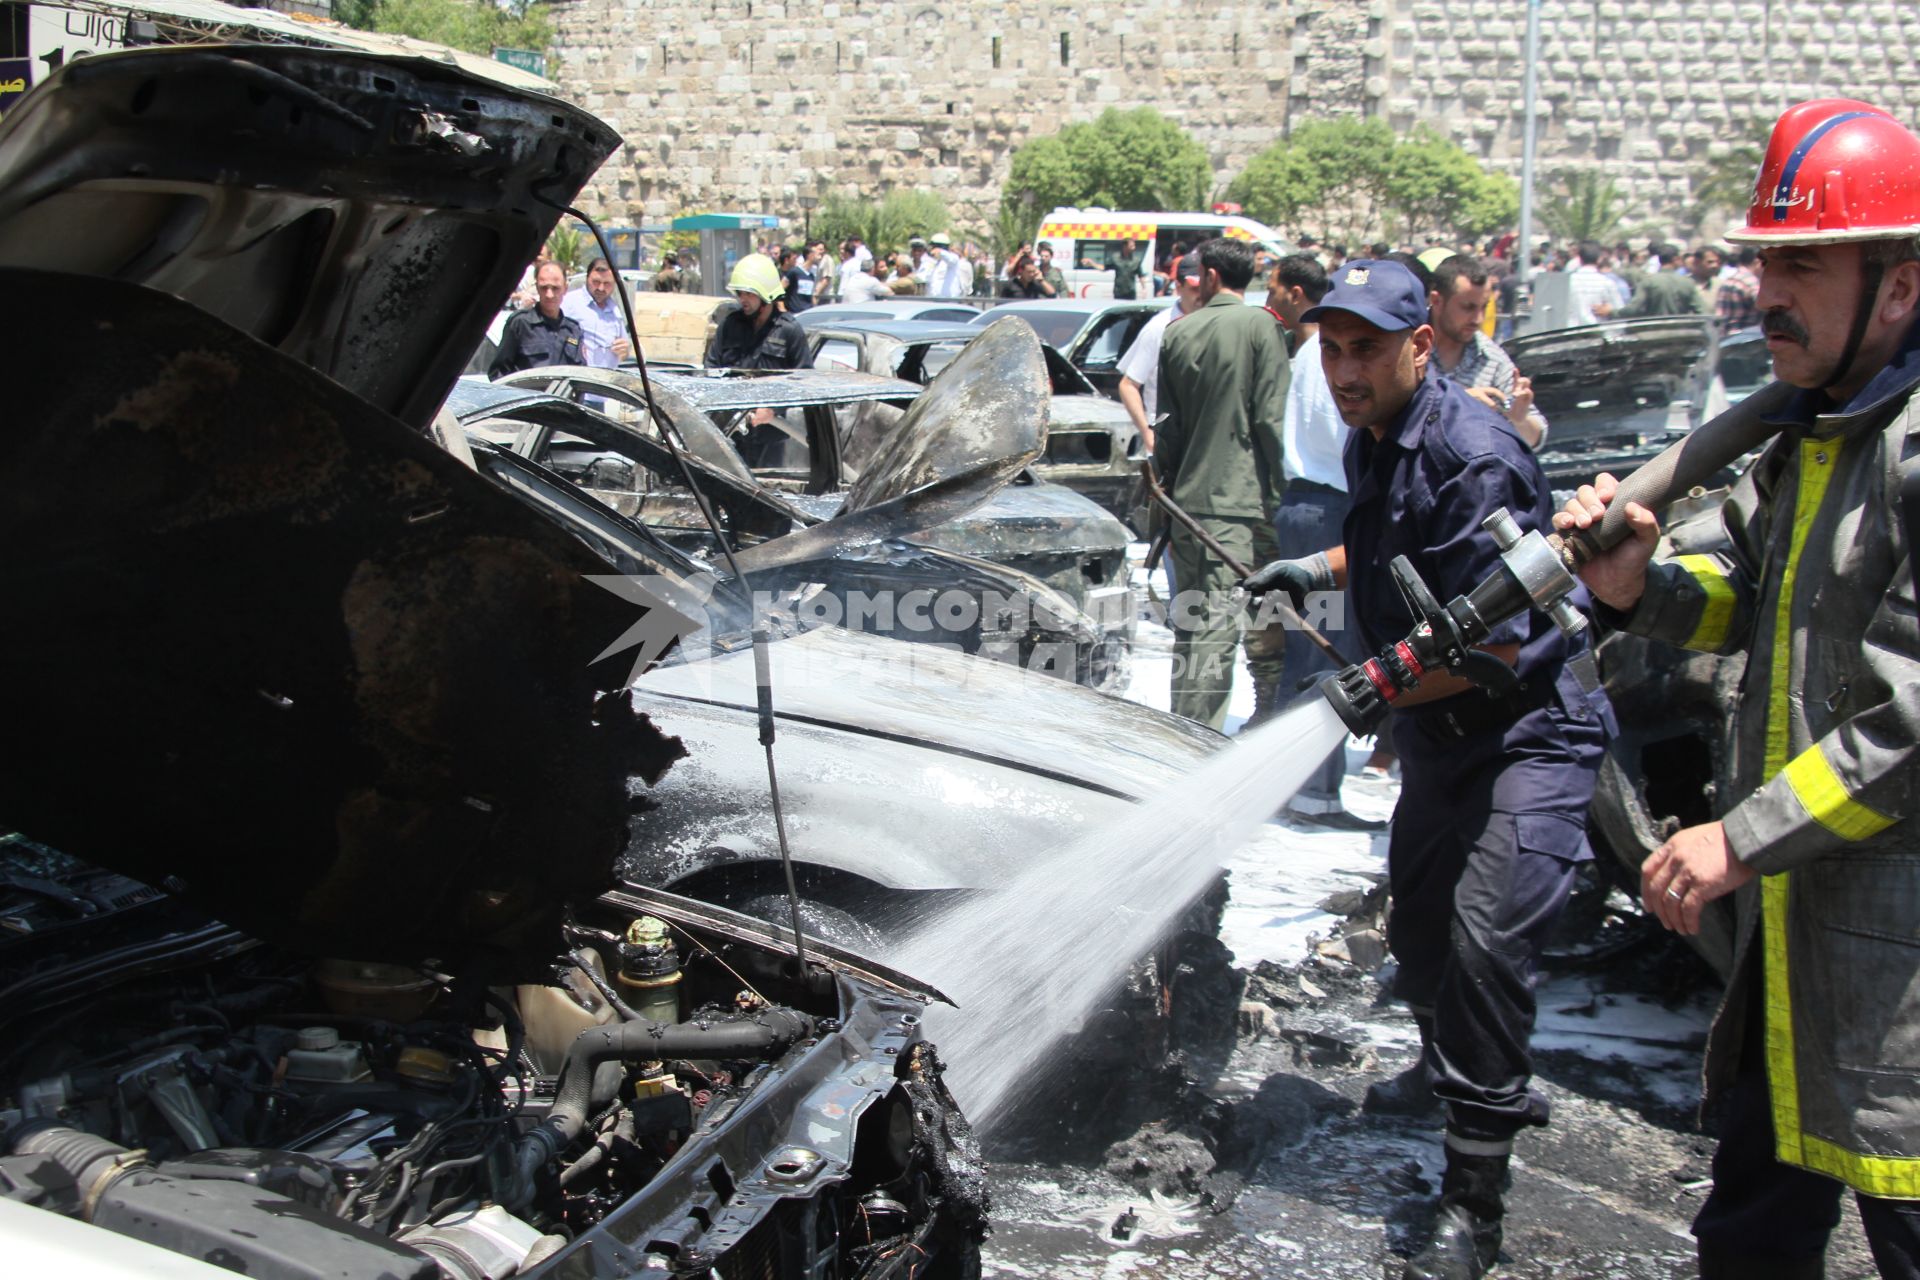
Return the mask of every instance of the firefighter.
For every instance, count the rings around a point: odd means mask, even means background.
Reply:
[[[1729,716],[1731,782],[1721,820],[1680,830],[1642,864],[1643,900],[1668,928],[1695,933],[1706,905],[1732,894],[1738,935],[1734,975],[1708,1041],[1707,1095],[1725,1103],[1712,1191],[1693,1222],[1702,1277],[1819,1277],[1843,1188],[1852,1188],[1881,1275],[1920,1277],[1920,823],[1914,826],[1920,716],[1920,638],[1912,563],[1920,517],[1920,418],[1912,399],[1920,374],[1920,140],[1883,111],[1848,99],[1794,105],[1776,123],[1738,242],[1759,246],[1764,264],[1757,301],[1776,377],[1798,389],[1775,415],[1779,434],[1735,486],[1722,511],[1726,550],[1652,561],[1659,525],[1643,507],[1626,507],[1634,537],[1582,573],[1608,623],[1692,649],[1748,655],[1738,704]],[[1612,476],[1578,491],[1555,523],[1586,528],[1616,491]]]
[[[737,261],[727,285],[740,306],[727,313],[716,328],[704,359],[708,367],[737,367],[753,369],[789,369],[811,367],[812,358],[806,334],[798,322],[775,305],[784,294],[784,285],[775,263],[764,254],[748,254]]]
[[[1539,949],[1569,896],[1578,864],[1591,858],[1584,827],[1611,716],[1581,639],[1568,639],[1545,615],[1531,610],[1494,628],[1482,647],[1517,671],[1518,689],[1496,698],[1455,676],[1435,673],[1395,704],[1392,728],[1404,775],[1389,842],[1389,947],[1399,963],[1393,993],[1411,1006],[1421,1033],[1423,1058],[1411,1071],[1368,1092],[1368,1109],[1417,1113],[1445,1103],[1445,1170],[1432,1238],[1404,1265],[1403,1280],[1478,1280],[1500,1251],[1511,1151],[1521,1129],[1547,1122],[1545,1100],[1532,1094],[1529,1041],[1535,1014],[1533,981]],[[1408,635],[1414,618],[1389,569],[1403,555],[1443,600],[1467,592],[1498,568],[1500,551],[1482,521],[1504,507],[1524,530],[1544,528],[1552,516],[1550,489],[1537,460],[1504,416],[1428,369],[1433,345],[1426,287],[1397,261],[1357,260],[1336,271],[1331,290],[1299,319],[1319,325],[1320,357],[1337,410],[1349,429],[1343,457],[1350,503],[1341,545],[1302,559],[1276,561],[1247,579],[1249,592],[1286,591],[1300,608],[1307,592],[1345,587],[1365,651],[1374,652]]]

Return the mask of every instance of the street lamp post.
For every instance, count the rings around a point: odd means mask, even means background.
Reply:
[[[798,202],[803,211],[803,242],[811,242],[810,221],[811,210],[818,204],[818,197],[811,195],[802,195],[798,197]]]
[[[1528,0],[1525,47],[1524,116],[1520,215],[1519,220],[1519,279],[1523,289],[1530,284],[1532,272],[1531,251],[1535,174],[1537,102],[1537,67],[1541,0]]]

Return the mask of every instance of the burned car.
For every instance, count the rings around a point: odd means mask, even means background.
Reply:
[[[1143,437],[1124,408],[1098,391],[1059,351],[1042,343],[1051,393],[1045,453],[1032,464],[1036,476],[1087,496],[1123,522],[1128,519],[1146,452]],[[916,322],[860,322],[810,324],[808,334],[816,368],[840,367],[926,384],[980,331],[977,327]],[[877,406],[865,415],[847,448],[857,462],[891,430],[885,409]]]
[[[510,375],[498,387],[543,390],[627,421],[627,429],[587,424],[501,431],[514,451],[571,478],[691,551],[714,552],[678,466],[665,453],[647,406],[648,387],[697,467],[702,488],[724,512],[735,535],[754,538],[746,567],[824,582],[842,603],[831,621],[995,655],[1102,689],[1121,688],[1127,677],[1136,611],[1126,569],[1127,529],[1088,499],[1035,477],[1027,465],[1045,447],[1044,373],[1031,335],[1016,325],[979,355],[1008,369],[1017,344],[1021,366],[1042,381],[1039,420],[1018,422],[998,413],[951,414],[936,435],[921,426],[948,391],[896,379],[840,370],[652,374],[645,382],[634,370],[541,369]],[[946,590],[968,592],[975,603],[956,602],[963,627],[925,624],[923,608],[880,626],[871,607],[853,608],[848,595]],[[479,427],[490,391],[468,382],[456,394],[455,411]],[[606,455],[610,445],[647,455],[623,460]],[[755,410],[771,410],[771,421],[754,423]]]
[[[10,110],[0,128],[0,277],[38,313],[7,345],[12,397],[0,470],[10,620],[0,710],[23,750],[0,778],[0,819],[10,827],[0,940],[0,1249],[49,1273],[163,1274],[206,1265],[255,1276],[970,1275],[984,1224],[982,1168],[917,1017],[933,993],[882,968],[747,919],[614,876],[634,815],[686,748],[625,694],[630,664],[603,652],[637,608],[592,580],[620,569],[591,543],[436,445],[428,429],[489,314],[616,137],[584,111],[432,61],[281,47],[205,46],[106,53],[67,64]]]
[[[1704,419],[1718,381],[1733,376],[1742,397],[1762,378],[1749,358],[1732,367],[1711,317],[1674,315],[1530,334],[1506,344],[1520,372],[1533,379],[1537,400],[1553,427],[1540,459],[1556,489],[1571,490],[1605,470],[1623,478]],[[1631,897],[1638,894],[1639,867],[1655,848],[1680,828],[1713,820],[1715,797],[1723,794],[1727,775],[1723,739],[1726,708],[1734,702],[1744,658],[1692,653],[1626,633],[1598,634],[1595,657],[1618,720],[1619,732],[1608,746],[1590,813],[1589,830],[1604,865]],[[1718,511],[1728,491],[1722,487],[1699,492],[1664,512],[1662,555],[1707,553],[1725,544]],[[1733,934],[1722,903],[1707,909],[1694,948],[1724,975],[1731,970]]]
[[[1571,491],[1605,470],[1622,477],[1700,422],[1715,372],[1716,328],[1712,318],[1701,316],[1662,316],[1531,333],[1509,339],[1504,345],[1518,372],[1531,380],[1537,406],[1550,422],[1550,434],[1538,453],[1543,468],[1555,489]]]
[[[1030,324],[1044,342],[1060,351],[1103,394],[1117,399],[1120,377],[1119,362],[1147,323],[1158,313],[1174,303],[1170,297],[1132,301],[1105,299],[1053,299],[1013,301],[999,304],[967,323],[980,326],[1012,315]]]

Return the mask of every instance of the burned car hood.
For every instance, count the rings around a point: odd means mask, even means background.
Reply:
[[[741,567],[748,571],[820,559],[842,549],[935,528],[981,507],[1040,455],[1046,443],[1049,390],[1041,348],[1028,325],[990,325],[935,377],[870,457],[861,460],[861,472],[833,519],[740,554]]]
[[[178,298],[131,283],[0,268],[0,289],[34,303],[35,321],[8,340],[10,409],[0,427],[0,536],[9,548],[0,579],[9,607],[0,713],[19,749],[0,779],[0,820],[36,840],[183,895],[228,922],[297,950],[493,973],[542,973],[563,903],[608,887],[627,825],[627,778],[658,776],[681,751],[606,692],[624,684],[632,657],[597,658],[637,617],[635,605],[586,580],[609,569],[575,540],[411,429],[299,362]]]
[[[322,373],[413,428],[424,428],[562,210],[616,144],[618,135],[580,109],[541,94],[516,91],[435,61],[261,45],[209,45],[118,51],[70,62],[9,110],[0,126],[0,265],[49,269],[171,293]]]
[[[1003,664],[915,645],[908,662],[895,641],[824,626],[770,646],[782,799],[795,861],[903,890],[974,888],[998,884],[1095,824],[1122,820],[1129,805],[1178,780],[1227,744],[1222,736],[1189,720]],[[669,886],[718,863],[778,860],[778,847],[757,737],[755,678],[751,653],[736,652],[654,669],[631,689],[635,708],[688,745],[689,756],[647,793],[654,804],[635,818],[624,873]]]
[[[1629,467],[1665,446],[1669,427],[1690,424],[1672,420],[1683,401],[1692,406],[1695,422],[1712,374],[1714,322],[1705,316],[1661,316],[1513,336],[1503,344],[1519,373],[1531,379],[1536,405],[1550,423],[1551,432],[1541,451],[1543,468],[1557,481],[1567,471],[1583,483],[1599,469]]]

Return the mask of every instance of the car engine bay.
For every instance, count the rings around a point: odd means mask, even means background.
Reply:
[[[944,1088],[933,1048],[917,1041],[919,1001],[816,966],[800,981],[789,953],[649,913],[628,914],[599,899],[591,916],[568,918],[550,983],[487,988],[421,968],[294,956],[183,910],[166,893],[16,839],[0,889],[0,1129],[0,1194],[253,1276],[506,1277],[579,1256],[567,1274],[693,1274],[756,1275],[754,1257],[784,1273],[882,1277],[937,1252],[940,1234],[976,1235],[984,1216],[978,1148]],[[769,1124],[796,1130],[769,1142]]]

